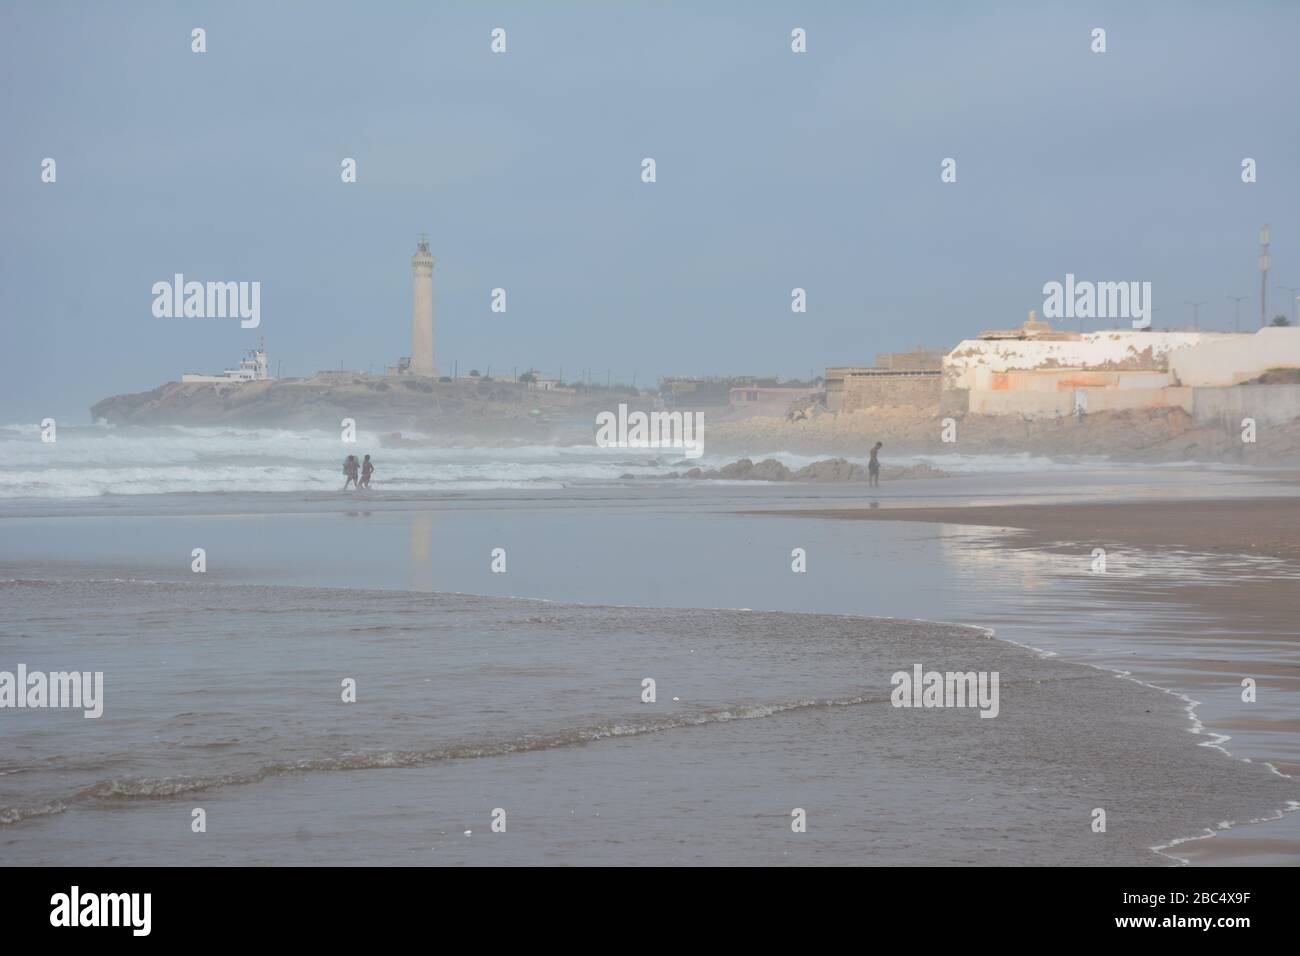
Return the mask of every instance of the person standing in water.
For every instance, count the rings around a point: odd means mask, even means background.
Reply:
[[[352,455],[348,455],[343,464],[343,472],[346,477],[344,488],[343,490],[347,490],[350,483],[355,487],[359,487],[357,480],[358,478],[358,466],[357,459]]]
[[[364,455],[364,461],[361,467],[361,480],[358,487],[369,489],[372,474],[374,470],[373,464],[369,455]]]
[[[870,456],[868,465],[869,479],[869,486],[879,486],[879,478],[880,464],[878,458],[878,450],[884,446],[881,442],[877,442],[874,447],[870,450]]]

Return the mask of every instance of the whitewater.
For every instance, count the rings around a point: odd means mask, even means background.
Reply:
[[[419,435],[404,435],[400,442],[383,442],[378,435],[359,433],[354,444],[343,444],[338,431],[215,427],[116,427],[111,425],[59,426],[56,442],[42,442],[39,425],[20,424],[0,427],[0,499],[63,498],[181,493],[330,492],[343,487],[342,462],[346,454],[371,455],[376,464],[375,490],[404,493],[614,486],[637,480],[659,479],[697,467],[707,470],[736,461],[738,454],[710,454],[686,461],[677,450],[601,448],[594,445],[521,444],[467,447],[446,446]],[[904,466],[920,464],[959,474],[998,471],[1051,471],[1074,467],[1035,455],[949,455],[889,456],[887,464]],[[775,450],[748,455],[753,459],[774,458],[793,470],[827,457]],[[866,465],[867,451],[848,460]]]

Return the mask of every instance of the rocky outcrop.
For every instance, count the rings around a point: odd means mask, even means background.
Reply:
[[[413,431],[425,434],[462,434],[493,438],[523,437],[532,440],[547,440],[563,429],[576,429],[580,436],[590,435],[596,411],[618,401],[635,401],[627,396],[602,392],[589,395],[535,391],[511,381],[438,379],[414,376],[382,376],[357,373],[326,373],[309,378],[230,383],[168,383],[147,392],[114,396],[91,407],[93,420],[126,425],[161,425],[279,427],[338,429],[343,418],[353,418],[360,427]]]

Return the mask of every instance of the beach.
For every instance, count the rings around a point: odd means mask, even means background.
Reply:
[[[1295,864],[1298,657],[1289,599],[1300,575],[1284,537],[1294,518],[1293,487],[1269,472],[1024,463],[1011,475],[969,459],[935,463],[955,476],[864,485],[660,480],[676,461],[645,459],[635,480],[574,450],[535,455],[546,478],[477,487],[463,464],[498,479],[510,450],[449,452],[451,486],[341,493],[336,489],[11,497],[0,505],[0,574],[7,612],[0,628],[0,667],[104,672],[104,716],[49,710],[5,713],[0,770],[0,859],[9,864],[778,864],[1056,865]],[[923,671],[1000,675],[997,717],[970,707],[894,707],[893,675]],[[133,464],[107,469],[95,462],[95,481],[118,482]],[[1242,677],[1258,682],[1257,701],[1241,701]],[[1097,546],[1107,549],[1106,573],[1091,570]],[[206,832],[191,830],[194,810],[204,811]]]
[[[1066,542],[1184,551],[1207,554],[1232,554],[1300,560],[1300,497],[1274,497],[1256,500],[1181,498],[1177,500],[1090,502],[1062,505],[985,505],[966,507],[847,509],[802,512],[808,516],[838,519],[912,521],[957,525],[1016,529],[1022,547],[1046,547]]]
[[[66,589],[121,612],[94,615],[96,632],[131,643],[131,651],[101,651],[99,660],[118,685],[107,718],[45,758],[38,771],[34,753],[6,766],[5,790],[26,789],[27,817],[7,821],[1,836],[7,861],[71,864],[484,863],[758,864],[1158,863],[1142,845],[1159,842],[1167,826],[1229,815],[1244,805],[1261,815],[1282,788],[1262,770],[1239,775],[1204,749],[1183,760],[1165,725],[1180,719],[1177,700],[1140,693],[1093,669],[1061,664],[958,627],[843,617],[746,612],[647,611],[449,596],[408,596],[382,592],[107,582]],[[1001,673],[1005,714],[987,722],[971,711],[914,712],[890,707],[888,671],[913,658],[939,668],[991,668]],[[1113,807],[1112,835],[1096,839],[1086,826],[1093,804]],[[354,706],[338,701],[337,674],[354,675],[360,694]],[[21,620],[40,586],[8,585]],[[661,696],[653,705],[640,701],[642,675],[656,674]],[[800,841],[788,825],[798,807],[809,813],[809,839]],[[166,635],[141,626],[142,611],[168,619]],[[196,806],[206,812],[207,833],[188,830]],[[1191,800],[1176,797],[1203,779],[1215,785]],[[505,834],[489,830],[497,808],[508,814]],[[63,607],[60,616],[85,620],[85,607]],[[1114,740],[1104,758],[1087,739]],[[188,635],[189,653],[177,654],[176,634]],[[1178,770],[1152,774],[1151,762]],[[132,735],[150,745],[133,753]]]

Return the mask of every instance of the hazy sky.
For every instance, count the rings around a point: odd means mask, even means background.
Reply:
[[[1203,300],[1202,327],[1232,328],[1230,294],[1243,295],[1243,326],[1258,324],[1257,232],[1271,223],[1274,284],[1300,285],[1300,3],[518,3],[4,3],[0,9],[0,278],[3,294],[0,424],[54,416],[81,423],[96,399],[231,365],[263,334],[273,368],[292,376],[340,366],[379,370],[409,351],[410,257],[422,230],[433,248],[437,362],[508,374],[513,366],[650,383],[663,374],[802,375],[920,344],[948,347],[987,328],[1019,324],[1053,278],[1152,281],[1156,328],[1189,323],[1187,300]],[[179,272],[198,280],[262,282],[261,328],[245,331],[235,319],[155,319],[150,286]],[[508,312],[489,311],[491,288],[507,288]],[[807,288],[808,313],[791,313],[790,290]],[[807,29],[808,53],[790,52],[791,28]],[[1241,183],[1242,157],[1258,160],[1258,183]],[[489,51],[491,29],[506,28],[508,53]],[[939,182],[942,158],[957,159],[957,183]],[[190,52],[192,27],[207,29],[207,53]],[[1092,27],[1107,29],[1107,53],[1090,52]],[[358,183],[340,182],[344,157],[357,159]],[[642,158],[656,159],[658,182],[641,183]],[[43,158],[57,160],[57,183],[40,182]],[[1270,314],[1284,310],[1289,294],[1270,287]]]

